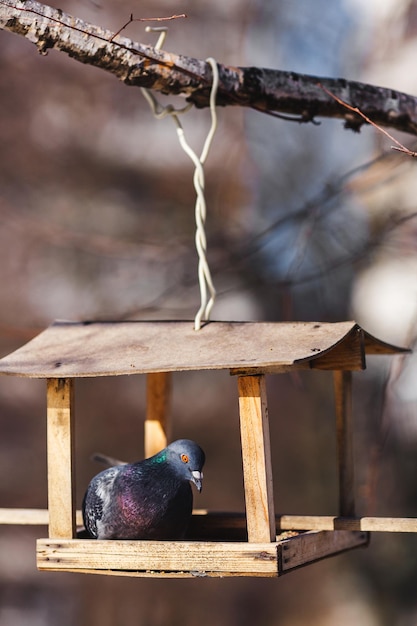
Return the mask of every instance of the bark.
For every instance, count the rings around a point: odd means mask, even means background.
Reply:
[[[181,94],[200,108],[208,106],[212,78],[211,67],[205,61],[157,50],[153,47],[134,42],[129,39],[87,23],[58,10],[31,0],[0,0],[0,28],[22,35],[34,43],[43,55],[53,48],[60,50],[78,61],[96,66],[112,73],[127,85],[144,87],[167,94]],[[296,121],[309,122],[321,117],[345,119],[345,127],[357,130],[365,123],[364,119],[348,110],[323,91],[320,84],[338,98],[358,108],[375,123],[415,135],[417,134],[417,98],[394,90],[342,79],[322,78],[278,70],[253,67],[230,67],[219,64],[220,81],[217,104],[223,106],[235,105],[249,107],[265,113],[292,116]]]

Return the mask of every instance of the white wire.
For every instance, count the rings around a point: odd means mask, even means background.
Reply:
[[[193,104],[189,104],[181,109],[175,109],[172,105],[162,106],[156,99],[151,92],[143,88],[141,90],[156,118],[161,119],[167,115],[171,116],[175,124],[180,145],[184,151],[188,155],[195,167],[193,182],[196,193],[195,216],[196,226],[195,243],[198,256],[198,275],[201,304],[194,321],[194,330],[199,330],[203,321],[208,321],[215,301],[216,293],[212,279],[206,255],[207,249],[207,243],[205,231],[205,223],[207,210],[204,192],[205,180],[203,166],[207,158],[217,127],[216,97],[219,83],[219,75],[216,61],[211,57],[205,60],[212,66],[213,78],[210,99],[211,125],[199,158],[186,140],[183,128],[177,115],[187,112]],[[158,30],[161,34],[155,47],[159,48],[164,42],[166,31],[162,29],[154,29],[148,28],[147,30]]]

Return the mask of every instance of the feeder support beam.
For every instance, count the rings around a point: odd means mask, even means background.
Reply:
[[[49,538],[74,538],[76,534],[75,513],[75,479],[74,456],[74,430],[73,407],[73,379],[47,379],[47,447],[48,481],[49,536]]]
[[[248,538],[248,542],[268,542],[275,541],[276,536],[270,440],[265,378],[264,374],[255,376],[238,376],[238,383],[241,439]]]
[[[338,371],[334,372],[335,405],[336,411],[337,437],[339,477],[339,515],[343,517],[355,517],[354,474],[353,433],[352,400],[352,373],[349,371]]]
[[[171,391],[171,372],[156,372],[147,374],[147,410],[145,424],[145,456],[150,457],[166,447],[169,435],[169,407]]]

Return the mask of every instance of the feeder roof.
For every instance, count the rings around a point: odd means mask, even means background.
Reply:
[[[392,354],[408,350],[378,341],[353,321],[334,323],[304,322],[292,323],[270,322],[209,322],[196,332],[191,321],[146,321],[78,322],[57,321],[21,348],[0,360],[0,374],[39,378],[64,378],[140,374],[154,372],[217,369],[228,369],[235,373],[269,373],[306,368],[353,370],[365,368],[365,354]]]

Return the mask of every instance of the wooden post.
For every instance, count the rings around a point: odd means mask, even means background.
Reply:
[[[165,447],[166,447],[169,433],[169,415],[168,417],[171,386],[171,376],[170,372],[155,372],[147,375],[147,409],[145,425],[145,456],[148,457],[153,455]]]
[[[75,482],[74,459],[73,389],[73,379],[54,379],[47,379],[47,447],[48,481],[49,536],[49,538],[72,538],[76,537],[75,512]]]
[[[337,370],[334,374],[335,406],[336,410],[337,437],[339,476],[339,515],[345,517],[353,517],[355,513],[354,474],[353,435],[352,410],[352,372]]]
[[[261,543],[275,541],[276,537],[270,441],[265,380],[264,374],[255,376],[238,376],[238,382],[241,438],[247,522],[248,541]]]

